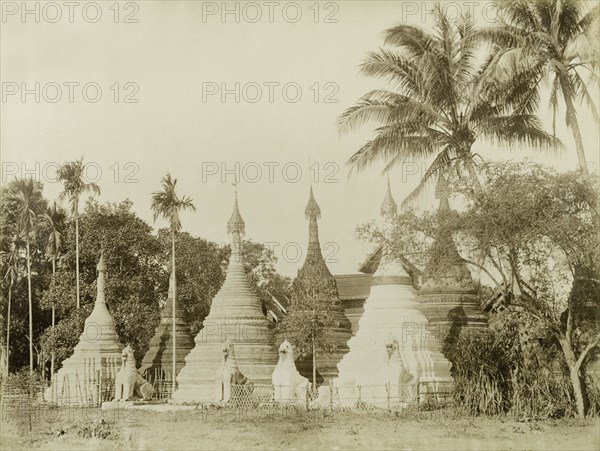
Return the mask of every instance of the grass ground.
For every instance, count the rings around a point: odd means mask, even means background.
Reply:
[[[554,420],[522,422],[507,418],[471,418],[457,415],[451,410],[397,414],[382,411],[368,412],[248,412],[187,410],[183,411],[155,412],[136,410],[55,409],[35,412],[31,416],[31,429],[28,415],[21,412],[1,424],[0,449],[252,449],[460,449],[561,449],[600,450],[599,420]]]

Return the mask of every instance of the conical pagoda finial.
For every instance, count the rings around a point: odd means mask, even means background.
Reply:
[[[387,188],[386,195],[383,202],[382,201],[380,212],[382,216],[386,217],[395,216],[397,213],[397,205],[393,198],[390,185],[389,177],[388,175],[387,182]]]
[[[231,216],[227,224],[227,234],[238,234],[243,235],[245,232],[245,223],[239,211],[238,202],[237,189],[236,187],[235,193],[234,208]]]
[[[309,239],[308,243],[307,256],[303,267],[307,267],[311,266],[318,269],[323,275],[331,277],[331,275],[322,255],[319,238],[318,220],[321,216],[321,210],[314,196],[313,188],[311,183],[309,194],[309,199],[305,211],[305,215],[309,222]]]
[[[245,231],[245,223],[239,211],[237,192],[237,188],[236,186],[234,202],[234,208],[231,216],[227,224],[227,232],[232,235],[232,248],[231,261],[242,262],[241,245],[241,238]]]
[[[320,219],[321,217],[321,210],[319,206],[314,197],[312,185],[311,183],[310,190],[309,199],[307,205],[305,209],[305,214],[307,220],[313,218]]]
[[[104,257],[104,251],[101,251],[100,259],[97,265],[98,276],[97,277],[97,292],[96,303],[106,303],[105,298],[105,279],[106,265]]]
[[[450,208],[449,203],[449,199],[448,184],[444,176],[440,175],[436,186],[435,193],[435,197],[440,200],[439,205],[439,210],[449,210]]]

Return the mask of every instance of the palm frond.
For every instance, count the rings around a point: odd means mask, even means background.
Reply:
[[[414,97],[423,99],[425,89],[422,85],[420,77],[419,69],[415,62],[404,56],[381,48],[378,52],[369,52],[360,67],[360,71],[363,75],[376,78],[381,78],[387,81],[396,88],[402,89],[405,94]]]
[[[437,144],[426,132],[424,135],[408,135],[403,127],[395,126],[378,128],[378,135],[373,139],[364,144],[355,154],[351,156],[347,163],[351,168],[351,172],[359,172],[374,163],[380,161],[387,163],[394,161],[394,164],[411,161],[419,161],[425,157],[430,155],[435,151]]]
[[[508,116],[497,117],[492,120],[479,122],[479,131],[482,136],[493,143],[509,149],[514,149],[514,145],[520,145],[524,144],[533,149],[548,150],[562,150],[563,146],[562,142],[554,136],[544,131],[542,123],[537,116],[528,114],[516,114]]]
[[[574,70],[570,72],[569,76],[571,80],[571,84],[574,88],[575,93],[577,94],[581,103],[585,103],[589,109],[592,115],[593,119],[598,123],[600,120],[598,112],[594,99],[591,94],[590,94],[585,82],[577,72]]]
[[[400,25],[385,31],[385,35],[384,44],[398,47],[412,56],[417,57],[422,56],[424,53],[432,51],[437,45],[436,40],[428,32],[421,28],[409,25]]]
[[[428,105],[414,100],[406,96],[385,90],[375,90],[366,94],[359,100],[357,104],[347,109],[338,119],[338,126],[341,133],[344,133],[370,122],[375,122],[387,125],[399,122],[412,122],[419,121],[424,124],[441,119],[436,111]]]
[[[196,211],[193,201],[190,197],[186,196],[179,198],[176,193],[177,179],[172,178],[171,174],[167,173],[161,180],[162,191],[152,192],[151,203],[151,208],[153,212],[153,220],[156,221],[160,216],[168,220],[173,231],[177,231],[181,229],[180,210],[187,210]]]

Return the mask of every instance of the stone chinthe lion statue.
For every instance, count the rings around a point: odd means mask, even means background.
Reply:
[[[222,350],[223,356],[223,360],[216,373],[216,403],[227,403],[232,399],[231,386],[234,385],[252,385],[251,381],[241,373],[237,364],[233,345],[229,339],[224,344]]]
[[[411,372],[408,368],[402,354],[398,340],[395,336],[391,335],[385,340],[385,344],[387,355],[387,359],[386,363],[382,369],[385,376],[386,381],[390,386],[391,396],[395,398],[398,397],[404,398],[406,402],[411,402],[415,401],[417,392],[417,387],[419,383],[419,377],[418,372]]]
[[[274,399],[276,402],[287,401],[306,400],[307,391],[310,387],[309,381],[298,372],[295,365],[293,346],[286,340],[279,346],[279,360],[272,375],[272,383],[274,387]]]
[[[117,372],[115,380],[115,395],[114,402],[123,401],[129,401],[139,399],[150,400],[154,391],[153,386],[147,381],[137,372],[133,350],[129,344],[122,351],[121,355],[122,359],[121,369]]]

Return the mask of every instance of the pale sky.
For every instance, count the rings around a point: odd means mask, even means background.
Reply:
[[[22,17],[22,2],[2,2],[0,79],[2,83],[1,121],[2,183],[30,172],[45,183],[45,195],[53,199],[62,188],[54,179],[56,164],[82,157],[93,166],[88,176],[101,186],[100,202],[118,202],[129,197],[137,213],[151,224],[150,196],[168,170],[179,180],[179,193],[193,197],[198,212],[182,214],[183,230],[220,243],[227,242],[226,223],[232,208],[234,175],[222,173],[223,165],[234,172],[236,161],[240,169],[239,197],[241,213],[246,222],[246,239],[277,244],[278,271],[293,277],[305,256],[295,257],[299,245],[304,253],[308,234],[304,212],[309,188],[309,162],[320,171],[313,190],[322,210],[319,233],[332,273],[353,273],[372,247],[355,239],[355,226],[377,217],[385,191],[385,179],[377,166],[349,179],[345,161],[372,135],[372,127],[339,137],[336,127],[337,116],[369,90],[385,86],[384,82],[359,76],[358,67],[368,50],[376,50],[382,43],[382,31],[401,22],[431,26],[433,2],[321,2],[286,2],[226,3],[231,12],[222,17],[222,2],[178,1],[123,2],[117,12],[113,2],[76,2],[72,10],[61,1],[51,7],[35,2],[26,3],[32,12]],[[557,132],[568,148],[564,156],[514,151],[508,158],[526,157],[567,169],[575,168],[576,161],[571,136],[560,115]],[[393,194],[398,202],[413,189],[420,177],[421,163],[391,172]],[[590,167],[598,168],[599,130],[583,108],[580,117]],[[447,2],[448,8],[472,11],[479,21],[496,17],[485,2]],[[487,145],[475,147],[485,156],[496,155]],[[97,86],[102,96],[93,104]],[[126,96],[139,102],[123,103]],[[22,98],[22,88],[32,91]],[[230,92],[221,98],[222,87]],[[93,24],[99,10],[103,15]]]

